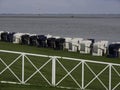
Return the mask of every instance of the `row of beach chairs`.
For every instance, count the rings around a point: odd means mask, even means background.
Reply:
[[[16,44],[28,45],[40,47],[47,48],[52,48],[56,50],[68,50],[70,52],[79,52],[83,54],[90,54],[94,56],[102,56],[107,55],[109,57],[120,57],[120,42],[115,42],[111,44],[108,45],[108,41],[102,40],[104,41],[97,41],[96,43],[94,39],[72,38],[68,37],[53,36],[48,34],[49,35],[41,35],[26,33],[22,33],[10,32],[0,31],[0,40],[3,41],[10,42]]]

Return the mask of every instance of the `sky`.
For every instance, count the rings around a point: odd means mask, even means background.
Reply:
[[[120,0],[0,0],[0,13],[9,13],[26,14],[120,14]]]

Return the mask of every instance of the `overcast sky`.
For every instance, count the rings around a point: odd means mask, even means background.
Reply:
[[[112,14],[112,13],[116,14],[120,14],[120,0],[0,0],[0,13],[24,13],[28,14],[32,13],[35,14],[41,14],[46,13],[50,14],[54,13],[58,14],[62,13],[63,15],[63,13],[80,14],[84,14],[88,13],[89,14],[98,13],[105,14],[107,13]]]

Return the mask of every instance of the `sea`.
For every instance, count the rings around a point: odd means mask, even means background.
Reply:
[[[113,17],[109,18],[105,17],[101,18],[97,17],[79,17],[75,18],[71,17],[67,18],[63,17],[59,18],[55,17],[20,17],[0,17],[0,31],[17,32],[28,33],[41,35],[45,35],[50,34],[55,36],[66,37],[78,38],[89,39],[95,39],[96,41],[105,40],[109,41],[110,43],[113,42],[120,42],[120,18]]]

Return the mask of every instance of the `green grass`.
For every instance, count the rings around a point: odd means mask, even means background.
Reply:
[[[20,45],[16,44],[18,45],[15,44],[3,42],[0,42],[0,49],[7,50],[17,51],[24,52],[32,53],[41,54],[49,55],[58,56],[62,56],[76,58],[85,59],[99,61],[107,62],[118,63],[120,64],[120,58],[106,58],[106,56],[100,57],[102,56],[92,56],[88,54],[80,54],[79,52],[75,53],[77,52],[69,52],[65,50],[66,51],[59,50],[55,50],[47,48],[41,48],[30,46],[24,45]]]
[[[0,49],[5,50],[9,50],[16,51],[33,53],[40,54],[56,56],[60,56],[76,58],[92,60],[99,61],[110,62],[115,63],[119,63],[120,65],[120,58],[108,58],[104,56],[105,57],[100,57],[82,54],[81,54],[78,52],[74,53],[74,52],[63,51],[59,50],[54,50],[47,48],[41,48],[29,46],[23,45],[18,45],[10,43],[2,42],[0,42]],[[31,83],[32,85],[33,86],[15,85],[5,84],[1,84],[1,86],[2,90],[21,90],[19,89],[26,90],[38,90],[39,88],[42,90],[59,90],[59,88],[48,87],[44,87],[45,85],[49,86],[39,73],[37,73],[34,77],[30,79],[27,83]],[[21,80],[22,71],[21,73],[21,63],[22,65],[21,58],[10,67]],[[26,58],[25,59],[25,80],[32,74],[36,71],[34,67],[30,64]],[[0,53],[0,58],[2,58],[6,63],[8,65],[19,55],[15,54],[12,54]],[[3,80],[18,82],[16,78],[11,74],[9,70],[6,70],[0,77],[0,81],[4,81]],[[44,76],[48,79],[49,82],[51,82],[51,61],[44,67],[44,68],[40,70]],[[36,66],[38,68],[43,64],[50,58],[41,58],[33,56],[28,56],[31,60]],[[69,61],[68,63],[68,60],[59,59],[59,60],[69,72],[72,68],[78,64],[80,62],[76,61]],[[66,73],[64,69],[62,68],[58,62],[56,62],[56,78],[57,76],[56,82],[58,82],[62,77],[66,75]],[[78,87],[73,81],[69,75],[68,77],[63,80],[59,85],[60,86],[70,87],[71,86],[76,87],[74,88]],[[77,81],[81,86],[81,65],[74,70],[71,74]],[[88,63],[88,64],[93,70],[97,75],[104,67],[105,69],[105,65],[96,64]],[[98,80],[95,80],[89,87],[88,85],[88,89],[99,90],[105,90],[105,88],[101,87],[101,85]],[[85,68],[85,86],[94,76],[89,70],[86,65]],[[107,68],[106,71],[99,76],[100,79],[105,82],[105,84],[108,88],[108,75],[109,71]],[[120,80],[119,76],[116,74],[114,70],[112,70],[112,87],[114,87]],[[0,71],[5,68],[5,67],[0,61]],[[120,67],[115,66],[117,67],[115,67],[120,74]],[[119,86],[116,90],[118,89],[119,90],[120,87]]]
[[[55,89],[60,90],[67,90],[63,88],[54,88],[49,86],[47,87],[39,86],[31,85],[27,86],[29,85],[20,85],[6,84],[1,84],[0,90],[57,90]]]

